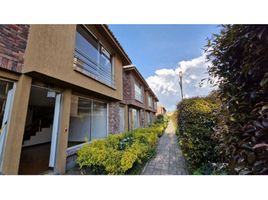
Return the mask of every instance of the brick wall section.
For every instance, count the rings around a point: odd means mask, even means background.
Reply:
[[[113,134],[118,133],[119,133],[120,123],[120,106],[119,102],[111,102],[113,103],[109,103],[109,133]]]
[[[145,108],[145,104],[143,101],[143,103],[136,100],[135,99],[135,90],[134,85],[135,79],[138,83],[143,84],[139,81],[138,81],[135,74],[129,71],[127,71],[123,73],[123,100],[122,102],[126,104],[131,104],[136,106],[140,108]],[[142,89],[143,96],[145,96],[144,87],[143,85],[143,91]]]
[[[0,25],[0,68],[4,68],[13,71],[17,72],[21,72],[23,66],[25,49],[26,49],[27,42],[29,30],[29,25]]]
[[[123,100],[128,101],[126,100],[131,100],[132,98],[132,87],[131,74],[128,72],[124,72],[123,75]]]

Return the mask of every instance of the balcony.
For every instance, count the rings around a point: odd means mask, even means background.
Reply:
[[[74,62],[74,66],[75,70],[80,72],[104,84],[110,87],[114,88],[115,86],[115,82],[113,73],[111,67],[109,68],[108,66],[102,65],[102,66],[99,64],[95,62],[84,52],[83,52],[77,48],[75,49]]]

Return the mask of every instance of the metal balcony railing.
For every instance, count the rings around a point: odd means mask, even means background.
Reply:
[[[75,50],[74,61],[74,65],[79,68],[81,69],[88,75],[94,79],[107,85],[113,87],[115,86],[115,82],[112,68],[110,69],[106,69],[102,66],[91,59],[87,54],[76,48]]]

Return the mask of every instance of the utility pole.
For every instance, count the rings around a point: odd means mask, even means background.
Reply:
[[[179,74],[179,81],[180,79],[179,83],[181,92],[181,97],[183,101],[183,94],[182,81],[182,74],[183,76],[182,71],[180,71]]]
[[[184,116],[183,109],[183,104],[181,103],[180,111],[179,115],[180,121],[179,129],[181,134],[184,132],[184,118],[183,114]],[[179,73],[179,82],[181,94],[181,102],[183,101],[183,93],[182,80],[183,74],[181,70]]]

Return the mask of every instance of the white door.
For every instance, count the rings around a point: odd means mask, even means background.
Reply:
[[[0,135],[0,173],[2,170],[2,164],[4,151],[4,147],[5,145],[6,139],[8,132],[8,127],[13,103],[13,100],[15,88],[15,82],[12,89],[8,91],[5,107],[3,119],[1,126]]]
[[[60,120],[61,102],[61,94],[57,94],[56,97],[55,102],[54,115],[52,131],[51,145],[50,154],[49,167],[53,167],[55,166],[56,154],[57,144],[59,132]]]

